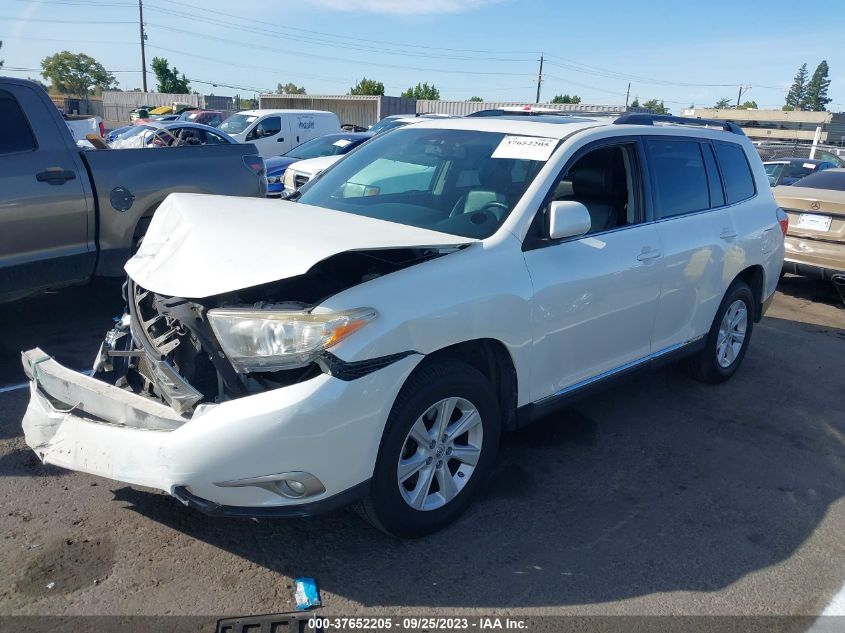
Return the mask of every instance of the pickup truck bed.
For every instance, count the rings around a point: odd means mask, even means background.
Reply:
[[[187,192],[260,197],[266,196],[266,179],[262,161],[251,144],[190,146],[157,149],[97,150],[79,151],[62,116],[42,88],[32,82],[2,77],[0,81],[0,301],[12,300],[43,289],[88,281],[93,275],[123,275],[123,266],[158,205],[172,192]]]

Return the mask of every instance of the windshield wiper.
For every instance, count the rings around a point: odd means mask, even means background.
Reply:
[[[283,192],[280,197],[282,200],[291,201],[296,201],[300,198],[302,194],[301,190],[296,190],[289,193]]]

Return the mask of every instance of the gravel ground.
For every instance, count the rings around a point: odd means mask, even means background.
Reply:
[[[25,389],[0,393],[0,534],[0,614],[147,614],[231,615],[286,611],[293,608],[292,578],[305,574],[319,580],[326,614],[408,613],[627,614],[773,614],[810,615],[820,613],[845,580],[845,313],[828,284],[787,276],[769,313],[757,327],[743,367],[730,383],[717,387],[698,385],[674,367],[643,375],[505,438],[496,472],[482,497],[459,523],[429,538],[403,542],[386,537],[347,511],[307,520],[216,520],[186,509],[167,495],[42,465],[24,443],[19,426],[28,395]],[[112,317],[120,312],[119,283],[104,281],[0,307],[0,386],[22,382],[18,351],[37,344],[69,366],[86,369]]]

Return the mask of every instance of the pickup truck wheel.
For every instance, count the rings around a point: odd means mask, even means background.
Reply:
[[[754,299],[750,287],[742,281],[738,281],[731,285],[721,303],[705,341],[704,349],[691,359],[690,366],[693,377],[703,382],[715,384],[728,380],[736,372],[744,357],[750,341],[754,322]]]
[[[490,382],[478,371],[466,363],[451,360],[431,364],[412,374],[399,394],[388,418],[375,468],[369,497],[355,507],[358,513],[378,528],[396,537],[416,537],[431,533],[453,521],[467,508],[493,466],[498,448],[501,424],[496,396]]]

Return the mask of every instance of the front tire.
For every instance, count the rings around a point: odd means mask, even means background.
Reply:
[[[413,373],[400,392],[388,418],[375,468],[369,497],[355,507],[359,514],[378,528],[397,537],[419,537],[436,531],[453,521],[467,508],[492,468],[498,450],[501,422],[497,397],[489,381],[478,370],[461,361],[448,360],[430,364]]]
[[[704,349],[691,359],[690,367],[693,377],[705,383],[716,384],[726,381],[737,371],[747,351],[750,341],[754,323],[755,306],[753,294],[750,288],[745,282],[737,281],[730,286],[721,303],[705,341]]]

